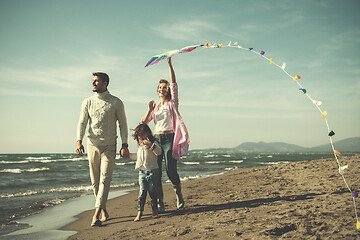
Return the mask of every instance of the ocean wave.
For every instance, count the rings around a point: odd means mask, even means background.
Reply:
[[[225,168],[226,171],[229,171],[238,169],[238,167],[236,166],[233,167]]]
[[[110,189],[111,188],[123,188],[135,186],[139,183],[137,182],[131,182],[133,183],[121,184],[115,185],[111,185]]]
[[[29,160],[44,160],[51,159],[51,157],[27,157],[24,159]]]
[[[183,164],[188,165],[198,165],[201,163],[199,162],[182,162]]]
[[[232,156],[230,155],[226,154],[228,155],[221,155],[224,157],[228,157],[228,158]]]
[[[25,197],[35,195],[51,193],[71,192],[81,192],[90,191],[92,190],[92,186],[75,186],[73,187],[65,187],[48,189],[36,190],[15,193],[5,194],[0,195],[0,198],[8,198]],[[125,184],[111,185],[110,188],[121,188],[134,186],[138,183],[137,182],[132,183]]]
[[[193,180],[203,178],[205,178],[213,175],[211,174],[206,174],[202,175],[188,176],[187,176],[180,178],[181,183],[183,181]],[[172,183],[171,182],[169,179],[164,182],[168,183]]]
[[[231,163],[243,163],[243,160],[231,160],[233,161],[228,161]]]
[[[92,190],[92,186],[78,186],[76,187],[66,187],[49,189],[37,190],[22,192],[7,194],[0,195],[0,198],[7,198],[22,197],[40,194],[50,193],[61,192],[70,192],[87,191]]]
[[[60,159],[52,159],[49,157],[33,158],[35,157],[27,157],[29,158],[24,158],[28,160],[12,161],[8,161],[4,160],[0,161],[0,164],[15,164],[34,163],[44,163],[61,162],[70,162],[80,161],[84,160],[87,161],[87,159],[83,157],[74,158]]]
[[[130,165],[136,164],[135,163],[135,161],[131,161],[133,162],[116,162],[115,164],[119,166]]]
[[[208,161],[204,163],[211,164],[218,164],[222,162],[219,161]]]
[[[3,161],[0,161],[1,164],[18,164],[29,163],[29,160],[15,161],[7,161],[1,160]]]
[[[214,154],[210,154],[203,157],[206,158],[212,158],[216,156]]]
[[[260,162],[260,164],[267,165],[274,165],[284,163],[290,163],[287,161],[283,161],[285,162]]]
[[[5,173],[17,173],[15,174],[26,172],[32,172],[47,171],[51,169],[49,168],[44,167],[42,168],[38,168],[22,169],[8,169],[0,170],[0,172]]]

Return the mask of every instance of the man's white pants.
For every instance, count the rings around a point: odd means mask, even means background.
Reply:
[[[116,156],[116,145],[104,146],[95,146],[88,144],[88,158],[89,162],[90,176],[95,197],[96,201],[95,208],[106,208],[106,204],[109,192],[111,180],[112,180],[112,175],[114,168]]]

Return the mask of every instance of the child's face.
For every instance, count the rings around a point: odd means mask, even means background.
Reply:
[[[139,142],[143,142],[143,141],[147,140],[148,136],[144,134],[145,135],[140,135],[138,136]]]

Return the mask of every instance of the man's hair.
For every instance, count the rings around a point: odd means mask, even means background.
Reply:
[[[91,74],[94,76],[96,76],[100,78],[103,82],[107,82],[107,87],[109,84],[109,77],[106,73],[100,72],[95,72]]]

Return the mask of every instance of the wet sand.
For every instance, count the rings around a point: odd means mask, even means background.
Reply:
[[[185,202],[185,208],[176,211],[176,204],[175,195],[170,185],[164,186],[165,205],[167,211],[154,220],[151,216],[151,210],[148,196],[143,219],[139,222],[133,222],[137,212],[137,190],[128,194],[108,201],[108,210],[111,218],[100,227],[90,227],[93,211],[84,212],[77,216],[78,220],[61,229],[79,232],[68,239],[217,239],[280,239],[284,238],[295,239],[360,239],[360,233],[356,228],[356,220],[352,196],[339,173],[337,161],[333,158],[317,160],[287,163],[261,167],[239,169],[217,176],[185,182],[182,185]],[[358,192],[360,188],[359,176],[360,168],[360,154],[352,157],[339,158],[341,165],[348,165],[344,177],[352,190]],[[355,197],[358,213],[360,202]]]

